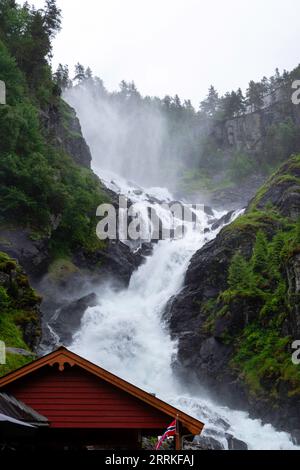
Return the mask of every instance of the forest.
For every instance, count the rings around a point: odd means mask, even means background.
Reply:
[[[103,114],[109,109],[107,121],[112,113],[117,116],[119,127],[126,126],[126,140],[122,139],[121,130],[119,137],[120,144],[116,151],[128,154],[138,162],[141,154],[147,154],[146,164],[157,158],[163,176],[173,180],[173,186],[182,195],[193,191],[210,190],[232,187],[249,176],[259,174],[264,177],[270,174],[291,154],[300,150],[300,143],[298,129],[299,125],[294,115],[293,105],[291,100],[293,92],[292,86],[299,73],[299,66],[290,72],[276,69],[274,75],[268,78],[264,76],[260,82],[250,81],[244,95],[240,88],[220,96],[215,87],[211,86],[205,99],[200,102],[199,106],[196,110],[189,99],[182,100],[178,95],[161,98],[141,95],[135,83],[122,80],[118,91],[108,91],[102,79],[94,75],[90,67],[86,68],[78,62],[71,73],[67,65],[60,64],[54,74],[55,83],[68,97],[79,88],[86,90]],[[254,115],[258,115],[261,121],[259,138],[260,142],[259,148],[255,148],[256,142],[238,145],[231,143],[230,128],[237,121],[236,128],[242,127]],[[111,143],[104,140],[98,154],[105,155],[109,150]],[[252,122],[245,133],[254,133]],[[159,146],[154,143],[155,138],[159,138]],[[161,136],[156,137],[162,128]],[[137,141],[136,131],[140,137]]]

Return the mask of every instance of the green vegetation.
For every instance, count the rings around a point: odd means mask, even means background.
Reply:
[[[300,370],[291,361],[291,344],[295,338],[289,336],[291,317],[295,308],[299,302],[299,296],[290,292],[287,273],[294,261],[294,256],[300,252],[300,221],[293,213],[290,218],[282,216],[286,212],[279,201],[277,205],[271,203],[277,197],[284,197],[285,192],[298,193],[300,185],[300,155],[295,155],[282,165],[278,171],[273,174],[257,194],[244,215],[239,217],[222,231],[222,237],[228,243],[236,240],[240,249],[233,250],[227,274],[227,289],[200,306],[207,318],[202,330],[208,334],[217,336],[223,343],[232,346],[232,352],[230,365],[234,373],[247,385],[250,392],[254,397],[272,398],[274,405],[282,396],[282,390],[290,397],[300,396]]]
[[[90,170],[84,169],[74,163],[71,157],[51,144],[51,138],[41,126],[40,120],[41,112],[47,114],[54,111],[67,129],[70,124],[70,109],[59,97],[60,92],[52,77],[48,59],[51,55],[51,40],[60,25],[60,13],[53,0],[48,0],[44,10],[36,10],[26,4],[21,8],[12,0],[2,0],[0,6],[0,79],[5,81],[7,88],[7,105],[0,107],[0,224],[17,224],[32,228],[35,237],[50,237],[50,245],[54,255],[59,250],[68,253],[80,247],[92,251],[103,247],[96,237],[96,207],[107,199],[99,181]],[[74,133],[70,130],[71,137],[78,138]]]
[[[204,329],[213,333],[216,322],[219,318],[225,315],[234,322],[235,315],[245,311],[245,306],[253,315],[245,320],[247,325],[243,328],[239,327],[238,332],[229,336],[227,330],[224,331],[224,340],[235,348],[231,362],[231,366],[248,385],[251,393],[255,395],[267,395],[277,398],[279,389],[284,381],[288,388],[290,397],[300,393],[300,369],[292,364],[290,346],[293,339],[285,334],[283,326],[296,300],[289,297],[285,273],[285,266],[291,256],[300,250],[300,220],[295,223],[280,217],[275,211],[271,216],[274,230],[274,223],[280,221],[279,228],[272,235],[268,233],[269,224],[262,222],[267,213],[252,211],[237,219],[228,229],[232,231],[251,227],[252,234],[257,233],[251,258],[247,259],[238,251],[232,258],[227,277],[228,289],[220,294],[217,299],[212,299],[205,307],[208,317]]]
[[[211,177],[207,171],[195,170],[186,170],[183,174],[180,184],[181,189],[186,193],[199,191],[203,192],[208,191],[213,191],[220,190],[228,188],[233,188],[234,184],[230,176],[224,177],[218,182],[214,182]]]
[[[19,354],[15,354],[7,353],[6,356],[6,364],[4,365],[0,365],[0,377],[5,375],[12,371],[13,371],[20,368],[33,361],[34,359],[34,355],[30,356],[24,356]]]
[[[300,155],[294,155],[281,167],[279,171],[272,174],[268,180],[257,193],[250,205],[250,213],[256,211],[259,205],[268,192],[271,187],[276,185],[277,186],[283,183],[294,183],[299,186],[300,182],[300,164]]]
[[[299,150],[299,128],[289,116],[287,118],[277,124],[271,125],[267,130],[267,134],[264,143],[264,156],[265,162],[273,168],[287,158],[294,152]]]
[[[74,80],[71,79],[68,66],[60,64],[54,76],[57,86],[63,88],[76,88],[83,89],[105,109],[108,108],[121,117],[127,131],[125,140],[120,135],[120,153],[132,155],[133,160],[139,161],[139,155],[143,153],[150,159],[158,157],[162,175],[178,182],[181,190],[186,193],[207,191],[212,192],[236,187],[250,176],[258,174],[268,175],[282,162],[294,152],[300,152],[299,125],[295,118],[290,98],[292,82],[299,71],[299,67],[290,73],[285,71],[281,74],[278,69],[269,79],[265,77],[259,82],[250,81],[245,97],[240,88],[220,96],[212,85],[209,89],[208,94],[197,110],[193,107],[190,100],[181,100],[178,95],[161,97],[141,96],[134,82],[121,81],[119,91],[109,92],[105,87],[102,79],[93,75],[91,70],[78,63],[75,67]],[[154,133],[163,126],[164,131],[161,136],[161,151],[153,143],[153,139],[149,138],[149,123],[154,126]],[[100,151],[107,152],[107,143],[103,138],[103,143],[99,141]],[[140,138],[136,138],[137,131]],[[233,121],[242,118],[239,122]]]
[[[57,258],[50,266],[48,270],[49,275],[50,279],[51,279],[55,282],[66,280],[69,276],[78,271],[78,268],[72,263],[70,259],[64,258]]]
[[[10,258],[7,254],[0,252],[0,340],[5,342],[6,347],[19,348],[29,351],[34,344],[40,333],[39,314],[38,309],[41,299],[34,290],[30,287],[28,279],[16,261]],[[30,361],[30,356],[23,357],[17,354],[7,354],[7,362],[5,366],[0,365],[0,375],[3,375],[13,369],[21,366]],[[29,326],[31,333],[30,342],[26,331]]]
[[[60,28],[61,16],[55,0],[45,0],[45,8],[37,10],[26,2],[21,7],[13,0],[0,0],[0,79],[6,83],[7,105],[0,105],[0,220],[1,228],[22,227],[28,229],[32,240],[47,240],[53,261],[49,272],[55,279],[77,270],[70,260],[72,253],[79,249],[89,253],[107,246],[96,237],[96,210],[99,204],[109,201],[100,182],[91,170],[76,164],[71,157],[57,141],[51,126],[61,128],[69,142],[75,141],[75,147],[81,135],[74,131],[75,112],[60,98],[61,90],[52,76],[50,62],[52,51],[52,39]],[[5,342],[7,347],[29,350],[34,348],[40,335],[39,310],[40,298],[30,286],[26,275],[14,260],[4,253],[0,253],[0,339]],[[0,369],[2,375],[30,361],[30,357],[13,354],[7,354],[7,364]]]
[[[243,257],[240,253],[236,253],[233,258],[229,269],[228,278],[228,284],[230,291],[239,292],[246,292],[248,289],[249,291],[254,287],[253,282],[251,268],[250,266]]]
[[[242,336],[238,339],[236,347],[237,351],[231,365],[238,370],[249,387],[252,394],[259,395],[268,391],[269,396],[274,399],[278,398],[278,389],[283,382],[288,383],[289,391],[290,396],[300,393],[300,373],[299,368],[293,365],[291,361],[291,355],[288,350],[291,339],[288,337],[281,337],[276,328],[270,326],[264,330],[259,323],[246,326]]]

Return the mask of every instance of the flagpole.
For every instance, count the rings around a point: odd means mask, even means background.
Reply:
[[[176,420],[176,428],[175,443],[175,447],[176,451],[177,451],[181,450],[182,445],[181,444],[180,425],[180,423],[178,419],[178,415],[177,413]]]

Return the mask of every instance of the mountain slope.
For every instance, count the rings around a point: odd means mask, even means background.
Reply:
[[[44,10],[36,10],[26,3],[21,7],[13,0],[1,0],[0,5],[0,80],[5,81],[7,94],[6,105],[0,105],[0,249],[14,267],[19,262],[29,276],[31,284],[37,287],[44,298],[41,310],[45,313],[45,303],[52,315],[62,295],[67,295],[69,302],[81,295],[84,282],[92,277],[102,278],[113,273],[123,282],[127,283],[132,272],[141,261],[142,257],[132,255],[126,246],[101,242],[96,235],[96,208],[104,202],[111,202],[115,195],[105,189],[98,177],[91,171],[91,153],[82,135],[80,124],[73,109],[60,98],[61,91],[53,78],[49,61],[52,49],[51,42],[60,24],[60,13],[53,2],[48,2]],[[5,341],[9,347],[19,347],[36,349],[41,331],[24,334],[17,315],[9,315],[10,328],[0,329],[0,340]],[[15,302],[13,291],[7,286],[6,274],[0,275],[3,280],[4,298],[9,290],[9,306]],[[24,323],[29,322],[32,315],[26,308],[22,314]],[[7,322],[6,309],[0,310],[0,322]],[[16,331],[16,343],[12,343],[8,331]],[[40,327],[40,310],[36,309],[36,320]],[[18,365],[10,362],[12,369]]]
[[[227,403],[244,406],[254,414],[292,431],[299,424],[300,379],[300,368],[292,363],[292,342],[300,337],[299,299],[300,205],[300,156],[294,156],[269,179],[250,203],[245,213],[220,232],[216,239],[205,246],[193,257],[186,276],[184,289],[169,305],[168,315],[171,331],[179,340],[179,352],[176,367],[179,372],[198,379]]]

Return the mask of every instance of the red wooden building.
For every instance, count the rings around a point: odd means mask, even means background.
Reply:
[[[57,350],[5,376],[0,379],[0,393],[6,404],[6,410],[2,411],[2,416],[7,416],[7,422],[4,417],[0,423],[0,442],[6,439],[18,446],[31,446],[35,448],[74,449],[82,449],[91,448],[120,450],[141,448],[142,436],[160,436],[173,420],[177,419],[176,447],[180,449],[182,436],[200,434],[204,426],[201,422],[103,369],[62,347]],[[22,423],[28,425],[23,430],[21,438],[16,439],[14,432]],[[1,399],[0,401],[0,418],[1,416]]]

